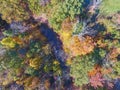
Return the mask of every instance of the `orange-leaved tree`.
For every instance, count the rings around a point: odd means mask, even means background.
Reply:
[[[81,55],[85,55],[93,51],[95,46],[95,44],[93,40],[90,36],[86,36],[85,38],[79,38],[78,36],[74,36],[71,41],[70,49],[72,53],[73,56]]]

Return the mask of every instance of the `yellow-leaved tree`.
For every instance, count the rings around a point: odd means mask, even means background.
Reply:
[[[71,41],[70,48],[71,52],[73,56],[81,55],[85,55],[93,51],[95,46],[95,44],[93,40],[90,36],[86,36],[85,38],[79,38],[78,36],[74,36]]]
[[[7,47],[8,48],[14,48],[16,44],[16,42],[12,39],[14,38],[8,37],[4,38],[3,38],[1,42],[1,44]]]
[[[30,59],[30,61],[29,65],[35,69],[38,69],[40,65],[41,61],[40,57],[35,57],[37,58]]]

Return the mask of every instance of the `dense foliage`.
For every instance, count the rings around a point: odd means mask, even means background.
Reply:
[[[64,19],[68,17],[72,20],[73,20],[78,14],[79,16],[82,11],[82,6],[83,0],[75,0],[77,1],[71,0],[66,0],[60,3],[57,3],[59,4],[54,7],[50,16],[50,23],[52,27],[56,30],[62,29],[61,28],[61,23],[62,23]]]
[[[28,12],[25,12],[27,11],[23,8],[24,7],[19,4],[21,3],[20,0],[3,0],[5,1],[0,1],[0,7],[1,5],[0,9],[2,16],[2,18],[8,22],[10,22],[14,20],[19,21],[24,20],[29,18]]]
[[[4,90],[120,90],[118,83],[120,76],[120,11],[120,0],[1,0],[0,3],[0,87]]]

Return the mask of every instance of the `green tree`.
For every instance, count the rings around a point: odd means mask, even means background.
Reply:
[[[14,34],[12,30],[6,30],[2,32],[4,36],[12,37]]]
[[[64,19],[68,17],[70,17],[71,21],[72,20],[76,17],[75,16],[80,14],[82,10],[82,6],[83,0],[66,0],[64,1],[59,3],[55,6],[54,7],[52,10],[52,12],[49,18],[50,23],[51,25],[55,30],[59,30],[61,28],[61,24]]]
[[[7,50],[4,58],[4,62],[3,60],[5,66],[9,68],[14,68],[12,69],[19,68],[22,66],[23,58],[19,57],[18,53],[14,50],[8,50],[8,52]]]
[[[106,51],[102,49],[96,48],[94,51],[89,54],[82,56],[76,56],[73,60],[72,65],[71,63],[71,67],[70,72],[72,77],[73,75],[75,85],[77,86],[81,86],[89,83],[89,76],[88,75],[89,71],[93,69],[95,65],[99,65],[103,64],[101,63],[103,58],[105,57]]]
[[[42,0],[27,0],[28,5],[29,9],[33,12],[31,13],[38,14],[42,11],[41,10],[40,7],[41,9],[40,5],[40,1]]]
[[[76,86],[81,86],[85,84],[88,84],[89,82],[88,72],[92,69],[95,63],[93,59],[90,55],[86,55],[88,56],[84,56],[82,57],[78,56],[73,59],[73,63],[71,65],[71,70],[70,68],[71,75],[74,79],[74,82]]]

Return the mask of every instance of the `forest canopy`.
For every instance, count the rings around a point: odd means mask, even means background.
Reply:
[[[1,0],[0,3],[0,89],[5,90],[120,90],[120,28],[120,0]]]

